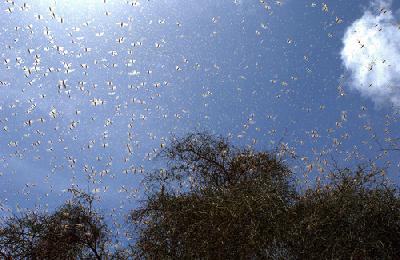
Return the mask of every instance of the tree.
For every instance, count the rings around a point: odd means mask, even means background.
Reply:
[[[134,209],[131,213],[130,220],[137,235],[134,246],[135,256],[139,258],[162,259],[200,258],[211,259],[391,259],[400,256],[400,200],[397,186],[390,185],[376,168],[360,167],[356,170],[346,169],[336,169],[330,172],[330,179],[305,190],[295,186],[289,168],[274,153],[262,152],[236,148],[225,139],[202,133],[198,133],[175,139],[159,155],[166,160],[167,168],[149,173],[145,183],[149,187],[147,195],[140,208]]]
[[[141,208],[132,211],[131,220],[138,235],[135,247],[137,257],[158,259],[193,258],[271,258],[289,256],[285,244],[287,217],[296,193],[290,181],[291,173],[284,163],[271,153],[236,148],[225,139],[216,137],[203,133],[195,133],[179,139],[174,139],[171,144],[161,152],[160,156],[167,160],[167,168],[150,173],[146,183],[153,188],[148,192],[148,197]]]
[[[93,197],[78,190],[70,189],[74,196],[51,214],[32,211],[8,218],[0,227],[0,258],[5,259],[210,259],[396,259],[400,254],[400,199],[398,186],[392,185],[376,167],[359,167],[355,170],[337,168],[329,173],[328,179],[318,182],[315,186],[304,190],[296,186],[290,169],[276,153],[237,148],[226,139],[203,133],[194,133],[181,138],[175,138],[160,153],[160,157],[166,161],[166,167],[149,173],[144,181],[146,188],[145,199],[140,206],[131,211],[128,220],[134,230],[133,243],[129,247],[111,250],[112,239],[102,216],[93,209]]]
[[[299,259],[390,259],[397,258],[400,254],[400,201],[397,188],[387,183],[377,170],[361,167],[354,171],[347,169],[336,170],[328,183],[306,191],[304,195],[299,198],[293,209],[293,213],[296,219],[292,228],[291,249]]]
[[[107,227],[104,223],[100,215],[93,211],[92,206],[92,197],[86,194],[74,190],[76,195],[73,200],[66,203],[59,208],[51,215],[43,213],[31,212],[24,213],[20,216],[14,216],[7,219],[0,229],[0,253],[3,258],[9,259],[103,259],[107,253],[106,247],[108,242]]]

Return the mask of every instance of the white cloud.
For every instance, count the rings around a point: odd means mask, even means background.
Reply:
[[[343,39],[343,48],[341,52],[342,61],[345,67],[351,73],[351,86],[356,89],[364,95],[372,99],[377,104],[386,104],[390,103],[397,107],[400,106],[400,26],[393,13],[390,9],[391,1],[376,1],[371,4],[371,10],[367,10],[362,17],[354,22],[347,30]]]

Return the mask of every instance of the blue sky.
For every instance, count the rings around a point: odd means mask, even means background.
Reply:
[[[225,1],[208,0],[120,1],[87,0],[81,1],[53,0],[31,1],[0,2],[0,38],[1,50],[0,77],[0,201],[5,213],[14,212],[20,207],[48,204],[50,208],[59,205],[66,196],[65,189],[74,186],[98,194],[103,210],[123,213],[137,203],[143,190],[141,169],[148,170],[162,164],[152,159],[162,144],[167,143],[172,134],[181,135],[191,131],[203,130],[229,137],[238,145],[251,145],[258,149],[272,149],[282,142],[295,152],[299,158],[292,166],[297,175],[312,181],[329,169],[332,158],[342,167],[373,161],[379,166],[388,167],[388,174],[397,179],[400,152],[383,153],[381,148],[390,146],[389,138],[398,138],[400,129],[398,112],[400,87],[399,71],[400,43],[399,15],[400,1],[333,0],[329,1],[290,0],[282,1],[237,0]]]

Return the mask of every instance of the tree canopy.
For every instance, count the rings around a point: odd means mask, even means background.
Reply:
[[[212,259],[216,258],[309,259],[343,258],[360,259],[392,258],[400,253],[400,203],[397,187],[386,182],[377,169],[361,167],[353,171],[349,169],[337,169],[331,172],[329,181],[304,190],[296,186],[291,171],[275,153],[236,148],[225,139],[200,133],[173,140],[170,146],[165,149],[161,155],[167,162],[167,168],[151,173],[147,181],[155,187],[141,207],[132,211],[131,220],[135,225],[138,236],[135,247],[137,255],[142,258],[201,258]],[[177,191],[173,188],[178,185],[185,188]]]
[[[65,203],[52,214],[48,214],[40,212],[28,212],[8,218],[2,226],[0,230],[0,253],[3,258],[9,259],[104,259],[107,254],[107,243],[109,242],[108,229],[101,216],[92,209],[92,197],[86,194],[78,193],[74,199]]]
[[[274,155],[264,152],[256,152],[244,149],[239,149],[229,144],[226,140],[202,133],[189,135],[184,138],[175,140],[160,155],[168,161],[167,168],[151,174],[149,180],[161,189],[150,194],[143,207],[132,212],[131,219],[138,229],[139,235],[136,248],[139,256],[154,258],[205,258],[264,257],[285,253],[281,249],[285,226],[285,220],[295,195],[295,191],[290,182],[291,173],[287,166]],[[177,192],[172,188],[177,185],[184,188]]]
[[[93,207],[93,196],[71,189],[74,196],[52,213],[28,212],[8,218],[0,227],[0,255],[6,259],[192,259],[392,259],[400,255],[400,200],[398,187],[381,174],[380,170],[373,167],[359,167],[355,169],[335,169],[330,172],[328,179],[307,188],[299,187],[290,168],[277,153],[236,147],[226,139],[205,133],[193,133],[180,138],[175,138],[158,155],[165,163],[165,167],[148,173],[144,183],[148,189],[139,207],[133,208],[127,219],[133,238],[127,248],[117,251],[112,248],[113,238],[104,218]]]

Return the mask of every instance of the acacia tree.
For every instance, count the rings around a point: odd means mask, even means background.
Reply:
[[[330,172],[329,179],[304,190],[296,187],[290,170],[275,153],[236,148],[226,139],[202,133],[197,133],[174,139],[161,151],[160,157],[166,160],[166,168],[148,173],[144,183],[148,188],[141,206],[130,211],[129,222],[134,228],[133,244],[128,248],[110,252],[111,237],[102,218],[92,207],[93,197],[77,190],[71,190],[75,197],[50,214],[31,212],[9,218],[0,226],[0,258],[7,259],[193,259],[397,259],[400,254],[400,200],[398,188],[383,177],[378,169],[361,167],[354,171],[349,169],[336,169]]]
[[[167,168],[149,173],[145,183],[149,188],[148,194],[141,207],[131,212],[130,220],[137,235],[133,249],[136,258],[164,259],[200,258],[211,259],[350,259],[394,259],[400,255],[400,200],[397,186],[389,185],[377,169],[360,167],[356,170],[344,169],[331,170],[329,180],[304,190],[294,186],[289,168],[272,153],[240,149],[233,146],[225,139],[202,133],[197,133],[173,140],[159,155],[166,160]]]
[[[203,133],[196,133],[172,141],[170,145],[161,152],[160,156],[167,160],[167,168],[150,173],[145,183],[151,187],[147,199],[140,208],[132,211],[131,220],[138,235],[135,247],[136,258],[219,258],[261,258],[288,257],[285,242],[287,217],[296,192],[290,183],[291,173],[284,163],[271,153],[236,148],[225,139],[216,137]]]
[[[50,215],[45,213],[31,212],[24,213],[20,216],[14,216],[7,219],[0,229],[0,253],[3,258],[8,259],[103,259],[107,254],[107,244],[109,240],[107,233],[107,227],[104,223],[100,215],[95,212],[92,208],[93,197],[75,190],[75,196],[73,200],[67,202]]]
[[[308,189],[296,202],[292,211],[293,215],[296,219],[293,223],[290,243],[292,252],[301,259],[394,259],[400,255],[400,201],[397,187],[388,183],[386,179],[381,176],[379,170],[360,167],[356,170],[344,169],[334,171],[331,175],[329,181],[323,185],[319,185],[312,189]]]

